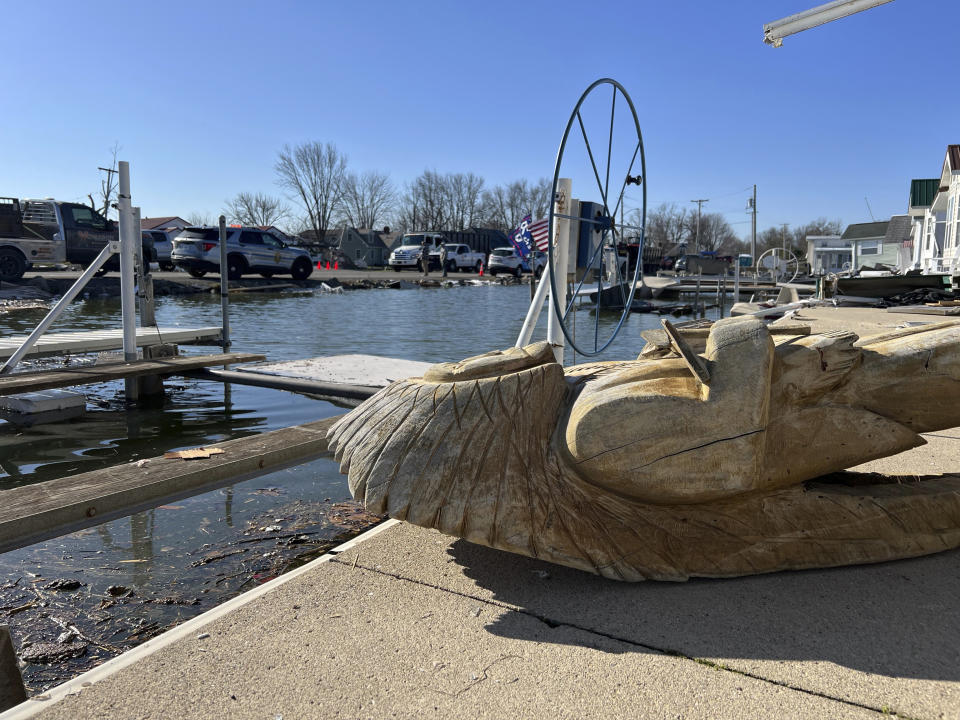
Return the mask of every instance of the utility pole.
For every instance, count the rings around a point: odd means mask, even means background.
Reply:
[[[698,207],[697,218],[696,232],[695,241],[695,253],[699,255],[699,238],[701,215],[701,210],[702,204],[709,201],[709,199],[696,199],[689,202],[697,203]]]
[[[781,223],[781,235],[782,247],[785,255],[787,249],[786,242],[785,233],[787,226],[788,228],[789,223]]]
[[[753,186],[753,194],[752,198],[748,199],[748,206],[747,210],[751,212],[752,218],[751,222],[752,226],[751,231],[751,252],[752,264],[756,266],[757,254],[756,227],[757,211],[757,204],[756,199],[757,187],[755,183]]]

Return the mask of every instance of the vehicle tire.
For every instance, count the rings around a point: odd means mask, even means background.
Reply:
[[[159,265],[160,270],[167,272],[174,271],[175,265],[171,262],[160,262]]]
[[[11,248],[0,249],[0,280],[17,280],[22,277],[27,268],[26,258],[19,251]]]
[[[455,261],[451,260],[446,263],[447,268],[447,272],[453,272],[457,269]]]
[[[206,270],[198,269],[190,269],[186,272],[192,277],[197,278],[201,278],[205,276],[207,272]]]
[[[522,273],[522,269],[519,265],[515,268],[513,273],[515,277],[519,279],[521,277]]]
[[[312,263],[305,258],[301,257],[296,259],[292,265],[290,273],[293,280],[300,281],[304,280],[312,274],[313,267]]]
[[[399,273],[401,271],[401,267],[397,266],[393,266],[393,269],[394,271]]]
[[[237,280],[241,279],[243,274],[247,271],[247,264],[244,258],[238,255],[230,255],[227,259],[227,278],[230,280]]]
[[[544,270],[542,266],[538,268],[537,269],[534,274],[535,279],[538,280],[540,279],[542,275]]]
[[[263,277],[267,279],[269,279],[273,277],[275,273],[273,272],[275,271],[261,271],[259,274]]]

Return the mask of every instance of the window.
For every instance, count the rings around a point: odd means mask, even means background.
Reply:
[[[252,231],[243,231],[240,236],[240,244],[257,245],[263,245],[264,243],[262,235],[260,233]]]
[[[284,245],[276,238],[269,234],[263,234],[262,236],[263,242],[267,247],[279,249]]]
[[[363,249],[359,248],[355,250],[355,256],[357,260],[363,259],[364,252]]]
[[[74,225],[78,227],[86,227],[101,230],[106,230],[106,220],[98,213],[91,208],[80,206],[73,206],[68,208],[70,214],[72,218]]]
[[[877,240],[865,240],[860,242],[860,255],[876,255],[882,253],[882,243]]]

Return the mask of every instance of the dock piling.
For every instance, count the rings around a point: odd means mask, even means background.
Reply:
[[[0,624],[0,712],[5,711],[27,700],[26,690],[21,675],[8,626]]]

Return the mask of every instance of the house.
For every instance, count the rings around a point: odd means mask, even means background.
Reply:
[[[849,270],[852,265],[852,243],[849,239],[844,240],[838,235],[808,235],[805,239],[807,244],[806,261],[810,268],[810,272],[815,275],[834,274]]]
[[[960,144],[954,144],[947,147],[938,188],[925,217],[925,236],[929,238],[932,244],[939,239],[942,249],[942,254],[935,266],[931,268],[932,272],[949,272],[955,275],[960,269]]]
[[[912,224],[911,233],[913,244],[913,251],[911,269],[918,269],[925,273],[933,272],[939,265],[942,257],[943,243],[942,231],[937,238],[935,224],[931,224],[932,232],[927,234],[927,219],[940,184],[940,178],[911,180],[908,209]]]
[[[190,225],[189,222],[177,216],[164,216],[166,217],[141,218],[141,230],[182,230]]]
[[[884,252],[883,241],[886,235],[888,221],[850,224],[839,239],[850,244],[852,257],[851,266],[853,270],[857,270],[864,266],[872,266],[879,262],[887,262]],[[895,260],[895,256],[891,255],[891,259]]]

